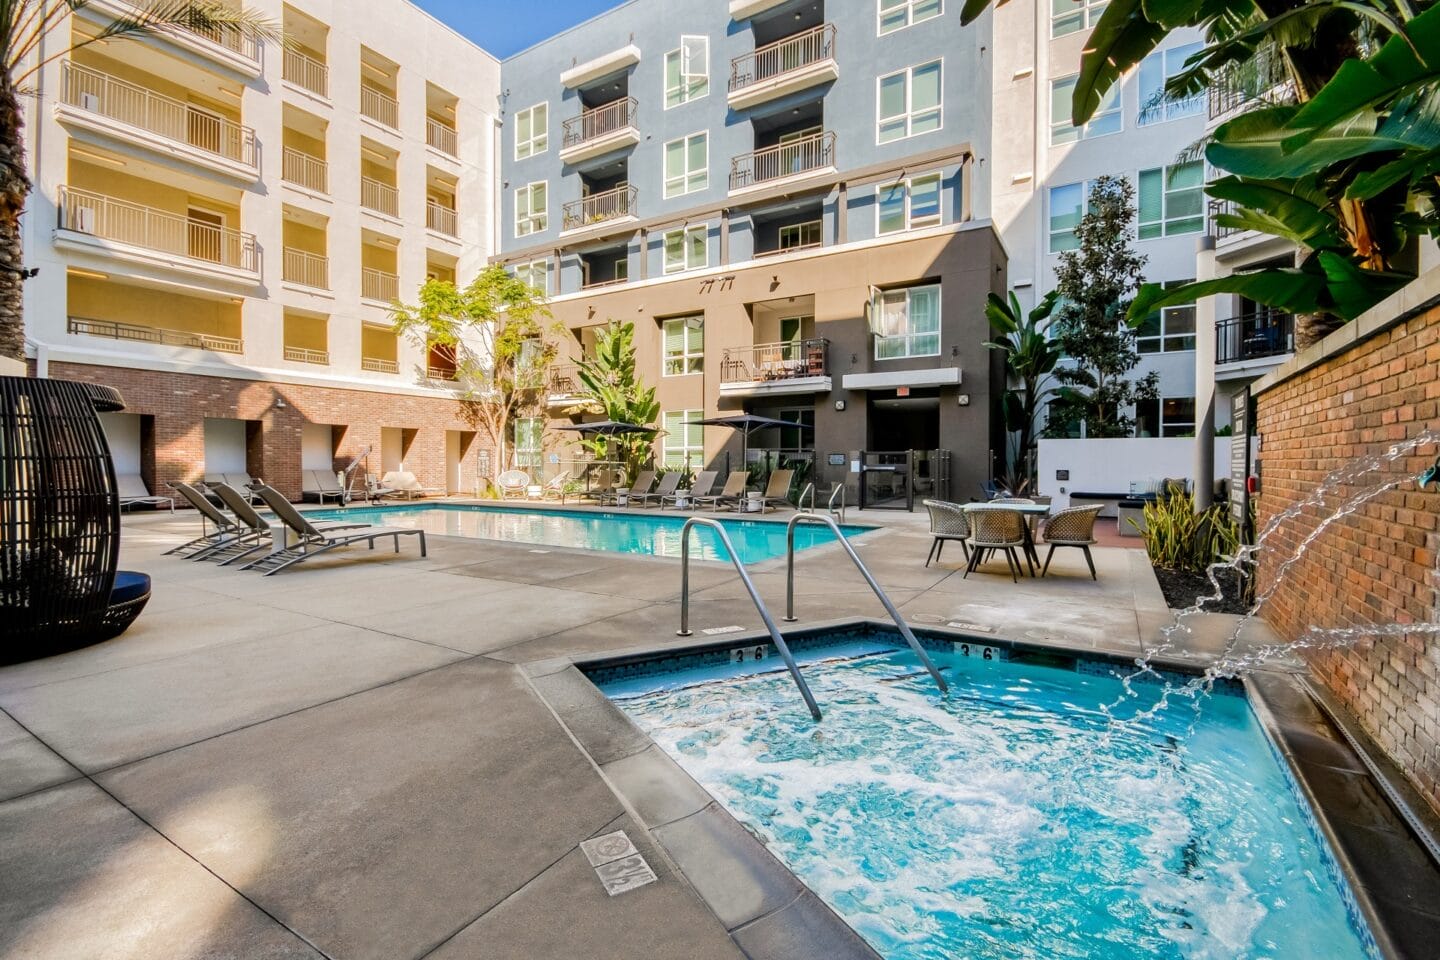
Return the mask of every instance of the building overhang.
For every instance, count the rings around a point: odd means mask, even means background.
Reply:
[[[787,0],[729,0],[729,13],[732,20],[740,21],[751,18],[759,14],[781,5]]]
[[[245,164],[151,132],[62,102],[55,106],[56,119],[76,129],[105,138],[98,142],[113,141],[129,147],[138,147],[166,158],[200,167],[206,170],[228,176],[247,184],[258,182],[260,176],[258,167]]]
[[[1219,382],[1224,382],[1255,379],[1271,371],[1293,357],[1293,352],[1266,357],[1215,364],[1214,372],[1215,379]]]
[[[623,47],[567,69],[560,74],[560,80],[563,86],[572,89],[582,86],[638,63],[641,57],[641,50],[632,43]]]
[[[872,390],[891,390],[902,387],[916,388],[953,386],[961,384],[961,371],[959,367],[942,367],[844,375],[842,379],[842,387],[847,390],[863,391]]]
[[[838,64],[832,56],[730,92],[727,96],[727,105],[734,110],[742,110],[822,84],[837,80],[839,75]]]
[[[161,269],[211,285],[247,290],[260,284],[260,273],[208,261],[153,250],[131,244],[103,239],[90,234],[64,229],[55,229],[53,242],[56,247],[138,265]]]
[[[259,78],[264,70],[261,63],[179,26],[155,25],[150,32],[176,47],[222,66],[249,79]],[[92,0],[75,11],[105,27],[119,20],[132,20],[143,15],[143,7],[123,0]]]
[[[832,378],[828,376],[786,378],[768,381],[746,381],[720,384],[718,394],[722,397],[762,397],[826,393],[832,391]]]
[[[833,165],[783,177],[772,179],[729,190],[728,197],[732,199],[748,199],[768,194],[774,190],[782,194],[788,191],[799,191],[831,182],[837,174],[837,168]]]

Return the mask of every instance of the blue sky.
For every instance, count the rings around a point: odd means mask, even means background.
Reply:
[[[620,0],[494,0],[415,0],[418,4],[499,58],[503,59],[619,3]]]

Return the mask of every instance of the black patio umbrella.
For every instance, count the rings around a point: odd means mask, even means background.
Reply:
[[[748,444],[749,437],[754,431],[776,427],[788,427],[804,429],[811,429],[805,424],[750,414],[736,414],[709,418],[687,422],[692,425],[728,427],[740,431],[742,435],[742,467],[748,468],[747,464]]]
[[[561,426],[555,429],[578,432],[583,435],[596,435],[613,436],[640,433],[653,432],[657,428],[609,420]]]

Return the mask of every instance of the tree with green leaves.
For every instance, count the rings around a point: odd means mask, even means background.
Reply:
[[[1135,425],[1128,411],[1136,402],[1158,398],[1158,375],[1153,372],[1134,382],[1127,376],[1141,359],[1136,344],[1136,324],[1126,319],[1127,310],[1143,278],[1146,258],[1134,252],[1134,187],[1126,177],[1102,176],[1092,183],[1085,214],[1074,229],[1079,247],[1063,252],[1056,272],[1058,301],[1053,323],[1057,344],[1068,362],[1055,367],[1054,377],[1060,386],[1050,408],[1049,435],[1069,435],[1074,424],[1083,422],[1087,437],[1127,437]]]
[[[205,34],[234,33],[257,39],[280,41],[280,27],[251,10],[233,8],[215,0],[165,0],[161,2],[132,2],[134,13],[107,21],[93,36],[75,41],[69,18],[92,4],[87,0],[11,0],[0,3],[0,358],[24,359],[23,282],[27,275],[19,221],[31,190],[22,133],[21,97],[35,94],[29,85],[46,65],[90,44],[118,39],[144,37],[171,26]]]
[[[597,458],[604,459],[613,455],[626,465],[626,483],[632,482],[649,457],[659,429],[654,429],[660,410],[654,387],[645,385],[638,376],[634,340],[634,323],[612,321],[597,333],[593,355],[579,362],[577,376],[584,386],[587,399],[584,408],[602,413],[607,420],[653,428],[645,432],[589,439],[582,441]]]
[[[987,348],[1004,352],[1007,370],[1013,385],[1006,389],[1002,401],[1007,430],[1016,436],[1009,469],[1012,489],[1024,481],[1033,481],[1035,468],[1033,452],[1037,419],[1043,405],[1053,394],[1053,374],[1062,356],[1059,344],[1050,337],[1051,316],[1058,298],[1058,292],[1050,292],[1030,311],[1024,313],[1017,295],[1012,290],[1007,301],[992,293],[988,295],[985,311],[996,340],[984,343]]]
[[[546,299],[530,284],[509,274],[501,265],[488,266],[464,289],[447,280],[429,279],[421,286],[415,305],[396,304],[391,308],[395,331],[420,346],[428,354],[436,347],[453,359],[468,419],[483,431],[496,453],[499,470],[514,466],[516,422],[544,416],[550,370],[557,355]]]

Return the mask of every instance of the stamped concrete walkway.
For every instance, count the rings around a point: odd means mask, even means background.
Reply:
[[[745,955],[541,700],[517,665],[544,659],[689,643],[677,639],[679,571],[673,560],[432,536],[429,557],[358,549],[272,577],[160,556],[197,527],[192,515],[127,518],[122,565],[152,573],[155,597],[135,627],[117,641],[0,670],[0,959],[239,958],[703,958]],[[1091,582],[1078,552],[1061,552],[1047,579],[1012,584],[999,565],[962,580],[957,563],[923,568],[929,539],[915,517],[863,516],[888,525],[859,539],[860,553],[906,616],[918,623],[960,623],[977,633],[1136,655],[1170,618],[1142,551],[1098,549],[1099,582]],[[796,611],[804,622],[884,613],[836,546],[801,553]],[[660,877],[648,886],[610,898],[578,848],[582,840],[624,828]],[[728,566],[700,562],[692,572],[694,627],[761,626]],[[783,609],[783,560],[754,566],[758,586],[772,609]]]

